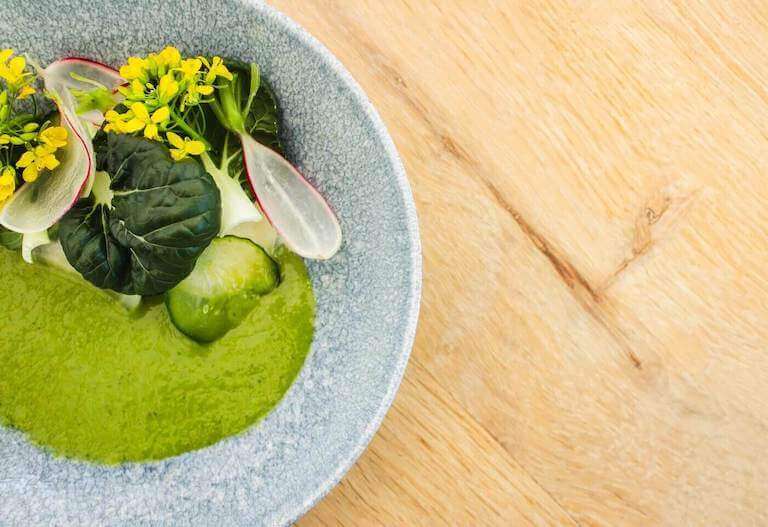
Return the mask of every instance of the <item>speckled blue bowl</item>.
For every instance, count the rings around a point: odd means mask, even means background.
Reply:
[[[421,259],[416,216],[409,186],[392,142],[376,112],[351,77],[323,46],[284,16],[264,4],[224,0],[190,0],[175,2],[142,0],[5,0],[0,11],[0,44],[28,52],[44,64],[66,55],[88,56],[115,65],[131,54],[149,52],[171,42],[189,53],[220,54],[258,61],[280,99],[288,155],[317,186],[339,215],[346,240],[341,252],[328,263],[311,262],[310,270],[318,301],[317,331],[311,353],[299,377],[277,409],[245,433],[207,448],[160,462],[104,467],[56,458],[31,445],[20,433],[0,428],[0,525],[169,525],[285,525],[297,519],[334,486],[366,447],[392,401],[408,359],[417,323],[421,277]]]

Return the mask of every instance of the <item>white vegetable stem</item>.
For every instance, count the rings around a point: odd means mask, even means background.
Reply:
[[[42,231],[22,234],[22,256],[24,261],[31,264],[33,261],[32,253],[35,248],[50,243],[50,239],[46,230]]]
[[[271,149],[259,143],[246,133],[241,133],[240,138],[242,143],[246,172],[260,207],[266,217],[280,235],[288,247],[301,256],[314,259],[329,259],[340,249],[342,238],[341,228],[335,215],[323,198],[288,161]]]
[[[232,158],[223,158],[221,164],[218,168],[207,153],[202,153],[201,158],[204,167],[214,180],[220,191],[221,197],[221,206],[222,214],[220,235],[224,236],[233,233],[238,226],[245,223],[258,222],[262,220],[262,216],[258,209],[242,188],[239,182],[232,178],[229,174],[228,167]],[[238,150],[235,155],[241,155]]]

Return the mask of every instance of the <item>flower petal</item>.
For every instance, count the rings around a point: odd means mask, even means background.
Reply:
[[[154,112],[151,117],[151,121],[154,123],[161,123],[169,119],[170,115],[169,107],[163,106]]]
[[[184,140],[177,134],[173,132],[167,132],[166,136],[170,144],[175,147],[179,149],[184,149]]]
[[[144,122],[149,121],[150,118],[149,113],[145,105],[140,102],[136,102],[131,105],[130,108],[136,118]]]
[[[190,154],[194,155],[198,155],[202,154],[205,150],[205,144],[199,141],[188,141],[184,149]]]

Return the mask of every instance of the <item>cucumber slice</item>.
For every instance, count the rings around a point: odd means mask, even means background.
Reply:
[[[188,277],[166,293],[165,302],[172,322],[184,334],[199,342],[209,342],[214,341],[239,324],[255,306],[261,296],[271,292],[279,283],[279,271],[277,265],[260,246],[248,240],[233,235],[214,239],[198,259],[194,269]]]

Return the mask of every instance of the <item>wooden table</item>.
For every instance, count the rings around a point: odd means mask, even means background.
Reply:
[[[423,309],[414,353],[396,402],[367,452],[344,480],[300,525],[768,525],[768,160],[768,6],[767,2],[689,1],[274,0],[273,4],[299,22],[330,48],[365,89],[385,120],[408,169],[420,217],[425,267]]]

